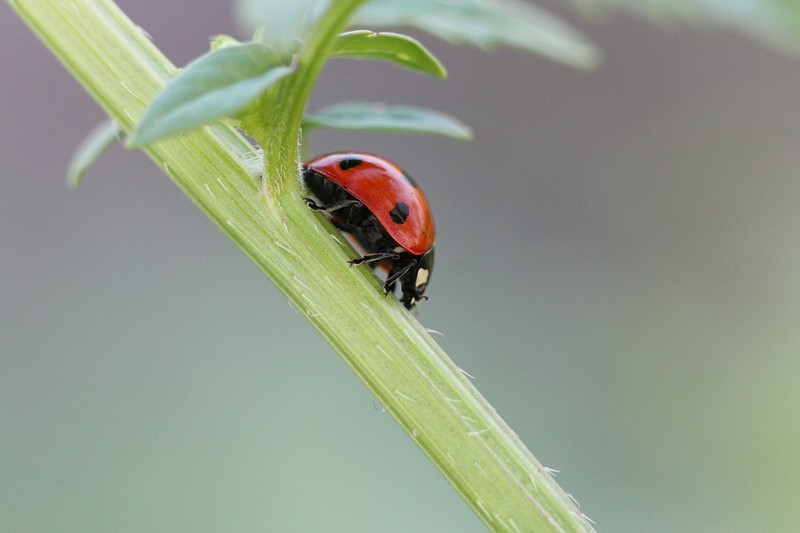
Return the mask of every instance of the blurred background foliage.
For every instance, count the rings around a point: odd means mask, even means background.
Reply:
[[[312,97],[315,108],[350,99],[424,105],[458,116],[476,131],[471,144],[444,138],[324,131],[311,134],[311,153],[352,148],[377,152],[401,163],[424,186],[438,218],[437,268],[419,320],[444,334],[441,343],[545,465],[561,470],[557,478],[604,531],[794,531],[800,518],[800,276],[800,183],[798,2],[721,0],[631,2],[574,0],[589,22],[563,2],[541,0],[537,5],[580,30],[604,53],[601,67],[588,73],[509,50],[483,54],[416,35],[442,59],[451,76],[443,82],[377,63],[333,59]],[[73,147],[103,115],[3,3],[0,29],[8,45],[0,53],[0,206],[0,529],[12,531],[266,531],[481,531],[482,526],[329,349],[250,264],[141,154],[114,147],[74,192],[62,184]],[[209,35],[236,32],[229,6],[206,0],[158,5],[130,0],[118,3],[177,65],[202,53]],[[784,54],[759,46],[741,33],[778,47]]]
[[[625,10],[655,22],[665,27],[673,27],[686,24],[698,27],[719,25],[736,29],[785,52],[796,54],[800,51],[800,3],[795,0],[570,0],[590,16],[611,16],[619,10]]]

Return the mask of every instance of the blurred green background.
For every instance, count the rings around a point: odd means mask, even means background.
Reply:
[[[603,49],[606,59],[600,70],[585,73],[511,50],[486,54],[419,36],[450,68],[444,83],[379,63],[333,59],[323,74],[311,102],[316,107],[349,99],[426,105],[457,115],[477,131],[473,143],[427,137],[330,132],[313,133],[311,153],[347,148],[374,151],[400,163],[424,186],[438,219],[437,266],[419,320],[444,334],[441,344],[546,466],[560,470],[557,479],[603,531],[796,531],[800,520],[800,191],[800,63],[730,31],[663,30],[624,15],[591,24],[555,1],[540,2],[579,26]],[[142,154],[116,147],[93,169],[77,191],[66,189],[63,177],[72,150],[103,114],[3,2],[0,6],[0,337],[0,531],[480,531],[484,528],[333,352],[248,261]],[[236,32],[228,4],[206,0],[154,3],[129,0],[118,3],[177,65],[205,52],[209,35]]]

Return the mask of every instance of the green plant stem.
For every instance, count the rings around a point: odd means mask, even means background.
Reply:
[[[359,0],[338,1],[302,54],[296,74],[278,91],[291,105],[278,111],[258,137],[266,151],[264,177],[269,184],[263,191],[248,164],[254,156],[250,145],[228,126],[217,123],[149,145],[144,151],[256,264],[325,337],[489,528],[500,531],[584,531],[592,529],[579,510],[416,320],[395,300],[383,298],[379,281],[365,267],[349,268],[346,263],[352,251],[332,238],[327,226],[301,202],[298,178],[297,144],[302,107],[333,39]],[[176,70],[111,0],[8,0],[11,5],[114,120],[128,133],[151,99]],[[298,90],[290,101],[291,89]]]
[[[339,33],[345,29],[347,22],[353,14],[367,0],[338,0],[331,5],[299,55],[296,71],[278,86],[278,90],[271,93],[269,101],[266,106],[269,117],[248,115],[242,120],[244,129],[252,134],[263,150],[265,166],[272,174],[264,183],[265,192],[274,196],[279,195],[288,188],[296,191],[300,183],[296,179],[299,162],[297,148],[300,137],[300,128],[304,110],[315,81],[325,63]]]

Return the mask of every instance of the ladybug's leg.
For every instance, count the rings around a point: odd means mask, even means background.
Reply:
[[[306,197],[304,199],[310,209],[317,211],[321,211],[328,214],[340,209],[353,206],[360,207],[362,206],[361,202],[355,199],[347,199],[337,203],[327,206],[318,205],[313,199]]]
[[[357,259],[351,260],[347,262],[352,266],[364,263],[371,263],[380,261],[388,259],[395,259],[399,258],[399,254],[392,252],[383,253],[369,254]]]
[[[399,279],[403,277],[412,268],[416,265],[417,261],[416,259],[411,259],[408,263],[398,270],[393,270],[389,275],[384,285],[384,290],[387,295],[394,287],[395,282]]]

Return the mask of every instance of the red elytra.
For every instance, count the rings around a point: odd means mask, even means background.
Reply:
[[[366,153],[352,152],[329,154],[319,156],[306,163],[305,168],[325,177],[344,189],[370,210],[387,233],[401,247],[414,255],[421,256],[433,248],[435,240],[435,227],[432,213],[426,198],[414,181],[398,166],[378,156]],[[395,216],[399,204],[405,204],[407,211],[403,209],[401,223]],[[352,166],[348,165],[348,161],[359,162]]]

